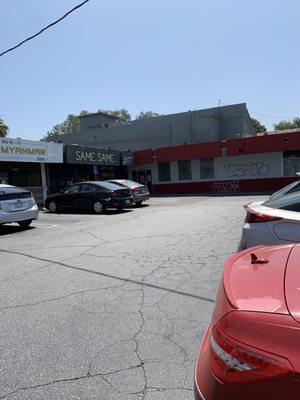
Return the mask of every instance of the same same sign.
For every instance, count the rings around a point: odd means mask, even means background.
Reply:
[[[120,165],[120,152],[116,150],[107,149],[108,150],[91,147],[86,147],[74,145],[66,145],[66,157],[67,163],[73,164],[77,164],[108,165],[115,166]]]

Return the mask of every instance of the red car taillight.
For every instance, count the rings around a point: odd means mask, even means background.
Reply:
[[[245,220],[246,223],[253,223],[268,222],[272,221],[281,220],[282,218],[274,216],[270,216],[262,213],[257,212],[252,209],[247,205],[244,205],[244,209],[246,210],[247,214]]]
[[[210,338],[209,361],[210,368],[214,375],[222,382],[230,384],[240,384],[253,383],[258,381],[271,379],[283,376],[293,372],[291,365],[285,358],[256,349],[243,344],[233,339],[227,335],[217,326],[213,331]]]

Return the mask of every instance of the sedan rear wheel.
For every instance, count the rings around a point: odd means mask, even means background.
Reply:
[[[93,208],[95,213],[100,214],[104,212],[104,208],[103,204],[99,201],[96,201],[94,204]]]
[[[48,206],[50,212],[53,213],[57,212],[58,210],[58,209],[57,205],[55,201],[51,201]]]

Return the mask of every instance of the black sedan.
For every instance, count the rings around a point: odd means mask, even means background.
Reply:
[[[114,208],[121,211],[124,207],[131,206],[133,203],[133,197],[130,189],[122,188],[112,183],[99,181],[76,183],[62,190],[58,193],[53,194],[47,197],[45,201],[45,207],[52,213],[58,212],[64,209],[76,210],[80,209],[92,210],[99,215],[109,208]]]

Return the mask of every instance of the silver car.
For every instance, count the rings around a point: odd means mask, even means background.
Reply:
[[[0,184],[0,225],[16,222],[22,227],[28,227],[32,221],[38,219],[38,207],[33,197],[31,192],[17,187],[4,184]]]
[[[240,250],[259,245],[277,245],[300,242],[300,192],[298,191],[287,195],[270,199],[264,202],[261,201],[250,203],[244,206],[247,213],[243,229],[241,242],[239,248]]]
[[[147,186],[130,180],[124,179],[112,179],[114,180],[109,180],[109,182],[116,184],[122,187],[126,187],[131,189],[133,197],[134,197],[134,201],[137,206],[141,205],[143,201],[147,200],[150,198],[150,194]]]

